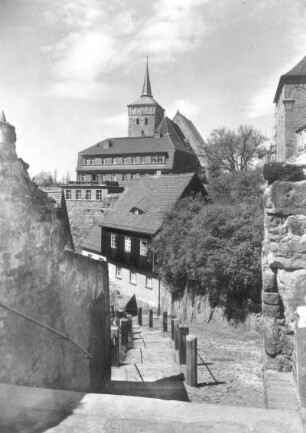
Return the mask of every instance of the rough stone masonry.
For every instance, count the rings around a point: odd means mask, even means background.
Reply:
[[[289,371],[296,366],[296,351],[294,351],[296,322],[296,308],[306,304],[306,181],[301,168],[294,166],[271,164],[266,166],[264,171],[265,177],[269,184],[265,191],[263,201],[265,216],[265,236],[263,250],[263,288],[262,295],[263,317],[263,328],[265,356],[265,368],[274,369],[281,371]]]
[[[57,209],[49,198],[31,182],[27,171],[28,165],[17,157],[15,146],[16,137],[14,127],[8,123],[3,115],[0,121],[0,301],[68,335],[89,351],[98,351],[94,363],[90,362],[75,346],[44,329],[0,307],[0,382],[22,385],[88,391],[101,386],[109,373],[109,316],[108,273],[105,265],[74,253],[71,249],[71,240],[66,217],[62,209]],[[92,317],[94,307],[98,301],[103,314],[93,323]],[[93,383],[93,368],[97,374]],[[92,335],[94,329],[97,335]]]

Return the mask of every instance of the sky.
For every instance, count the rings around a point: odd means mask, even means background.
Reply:
[[[204,138],[209,136],[212,130],[221,126],[235,129],[242,124],[251,124],[269,138],[273,137],[274,115],[273,99],[280,75],[288,71],[306,55],[306,2],[302,0],[72,0],[0,0],[0,110],[4,111],[8,121],[17,128],[17,154],[29,164],[31,177],[42,171],[56,172],[59,179],[68,173],[74,180],[78,152],[91,146],[105,138],[127,136],[127,106],[141,95],[146,56],[148,52],[153,97],[165,108],[168,116],[172,118],[178,109],[194,123]]]

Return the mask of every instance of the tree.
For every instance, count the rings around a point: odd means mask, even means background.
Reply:
[[[242,321],[249,312],[260,311],[261,277],[261,254],[263,234],[263,213],[260,205],[262,178],[259,171],[253,172],[235,172],[222,174],[210,188],[211,203],[198,196],[186,198],[180,200],[163,225],[161,230],[154,240],[153,247],[156,259],[155,261],[159,275],[172,292],[174,297],[180,296],[186,288],[197,294],[202,294],[207,296],[212,307],[221,306],[227,318]]]
[[[239,127],[237,132],[226,128],[225,127],[213,130],[205,145],[204,150],[208,163],[210,172],[218,174],[225,171],[229,172],[236,171],[246,171],[251,168],[255,159],[262,156],[265,152],[263,144],[266,139],[259,131],[250,126],[242,126]]]
[[[41,171],[41,172],[36,175],[32,178],[33,182],[35,182],[38,186],[43,187],[52,186],[54,185],[54,181],[52,176],[50,172]]]

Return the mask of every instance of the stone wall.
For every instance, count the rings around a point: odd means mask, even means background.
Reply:
[[[290,371],[295,363],[294,350],[294,340],[296,313],[296,307],[306,304],[306,180],[297,180],[303,178],[302,169],[290,167],[288,172],[282,171],[279,176],[279,180],[272,182],[269,178],[269,170],[266,170],[266,178],[270,183],[265,192],[263,201],[265,216],[265,236],[263,250],[263,289],[262,293],[263,331],[265,355],[265,368],[282,371]],[[290,182],[290,172],[293,178]]]
[[[0,301],[70,336],[86,349],[95,353],[95,361],[89,361],[81,351],[70,342],[60,338],[48,331],[0,307],[0,382],[83,391],[102,386],[109,375],[109,313],[108,274],[106,265],[71,252],[70,234],[65,223],[65,216],[63,210],[55,208],[52,201],[30,181],[27,171],[28,165],[16,157],[14,128],[6,122],[0,122],[1,137],[0,144]],[[105,313],[99,323],[99,348],[94,344],[92,332],[93,321],[92,315],[97,305],[102,306]],[[96,384],[91,383],[93,376],[98,378]]]

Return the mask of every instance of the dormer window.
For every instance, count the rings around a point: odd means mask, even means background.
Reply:
[[[148,118],[145,118],[145,125],[148,125]]]
[[[140,215],[144,213],[144,211],[139,208],[135,207],[134,206],[131,210],[131,212],[135,215]]]
[[[139,118],[136,118],[136,124],[139,125]]]

